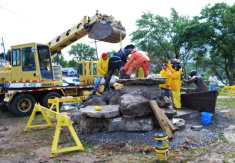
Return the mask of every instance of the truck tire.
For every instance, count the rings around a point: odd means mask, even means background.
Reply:
[[[48,104],[48,99],[53,99],[57,97],[60,98],[62,97],[59,93],[54,91],[55,92],[50,92],[45,95],[42,99],[42,106],[47,107],[45,108],[50,108],[51,104]],[[60,103],[59,105],[59,109],[62,107],[63,103]]]
[[[34,106],[36,102],[36,101],[33,96],[29,94],[23,93],[24,94],[20,94],[15,97],[11,102],[9,106],[9,110],[14,114],[18,116],[23,116],[30,115],[32,112],[34,108]]]

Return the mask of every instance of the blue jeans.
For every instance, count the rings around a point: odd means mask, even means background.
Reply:
[[[170,90],[165,88],[160,88],[163,89],[165,92],[165,97],[166,95],[169,99],[170,95]]]
[[[95,85],[93,90],[96,91],[97,91],[101,81],[102,77],[98,76],[97,75]],[[103,78],[106,80],[106,77]]]
[[[217,90],[216,89],[216,85],[209,85],[209,91]]]

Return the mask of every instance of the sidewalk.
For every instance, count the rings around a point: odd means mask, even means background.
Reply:
[[[217,98],[229,98],[231,97],[229,96],[217,96]],[[235,99],[235,96],[234,96],[230,98]]]

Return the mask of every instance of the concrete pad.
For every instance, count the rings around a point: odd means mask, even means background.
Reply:
[[[198,125],[196,126],[191,126],[191,130],[195,131],[199,131],[204,127],[202,125]]]
[[[83,116],[95,118],[111,118],[118,117],[120,114],[119,109],[119,105],[99,105],[99,107],[102,107],[102,110],[100,111],[95,110],[95,106],[86,106],[85,108],[81,108],[80,111],[82,115]]]
[[[201,115],[201,113],[195,110],[187,109],[188,108],[184,108],[180,109],[176,109],[177,113],[177,115],[173,117],[176,118],[181,118],[185,120],[189,120],[200,117]]]

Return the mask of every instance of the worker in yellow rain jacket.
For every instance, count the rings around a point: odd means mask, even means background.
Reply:
[[[171,77],[171,81],[170,85],[172,93],[173,101],[174,105],[176,109],[181,109],[181,99],[180,95],[181,85],[181,80],[182,70],[180,65],[178,64],[174,66],[174,70],[171,65],[171,60],[169,60],[168,63],[168,68],[171,72],[172,73]]]
[[[166,95],[169,99],[170,95],[170,88],[171,74],[170,70],[169,70],[167,65],[165,62],[162,66],[162,70],[160,72],[161,77],[166,78],[166,82],[164,84],[160,84],[159,87],[165,91],[165,97]]]
[[[105,81],[106,79],[108,70],[108,66],[109,60],[108,55],[107,53],[103,53],[101,57],[97,63],[97,75],[95,85],[93,91],[92,95],[93,93],[93,95],[96,94],[97,91],[101,81],[102,77],[104,77]]]

